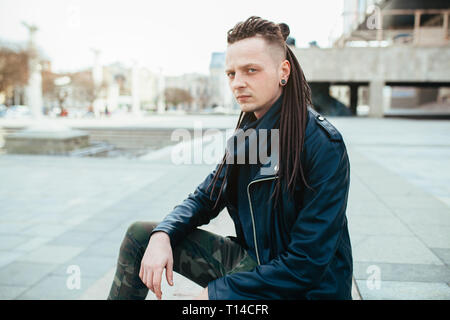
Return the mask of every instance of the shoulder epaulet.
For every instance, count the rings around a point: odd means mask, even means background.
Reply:
[[[319,113],[313,109],[309,107],[308,110],[311,112],[314,119],[321,129],[325,131],[329,138],[333,141],[343,141],[342,136],[336,128],[323,116]]]

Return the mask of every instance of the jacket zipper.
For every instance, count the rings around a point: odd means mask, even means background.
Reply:
[[[252,181],[248,184],[247,188],[247,192],[249,203],[251,216],[252,222],[253,232],[255,248],[258,266],[259,265],[261,264],[260,261],[258,250],[257,240],[256,233],[254,216],[251,199],[249,189],[250,185],[257,182],[272,180],[274,180],[279,177],[277,176],[273,176],[275,177],[265,178],[261,179]]]

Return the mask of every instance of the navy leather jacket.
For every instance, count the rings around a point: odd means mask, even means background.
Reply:
[[[255,228],[243,230],[236,206],[230,199],[231,191],[226,180],[217,208],[213,209],[226,170],[222,170],[212,198],[206,190],[218,167],[213,170],[200,185],[157,226],[153,232],[164,231],[169,235],[172,247],[176,245],[182,238],[196,227],[206,224],[215,217],[226,207],[235,225],[237,240],[245,246],[243,233],[250,233],[255,240],[255,248],[258,266],[248,272],[239,272],[216,279],[208,284],[209,299],[351,299],[352,274],[353,270],[351,246],[347,225],[346,210],[350,179],[350,166],[346,148],[342,137],[338,130],[322,116],[312,109],[308,107],[308,117],[303,150],[301,156],[303,170],[308,184],[314,191],[306,187],[300,180],[296,185],[293,199],[284,193],[278,206],[274,209],[267,202],[273,192],[278,175],[276,171],[271,174],[256,174],[247,187],[250,212],[244,215],[252,218],[251,225]]]

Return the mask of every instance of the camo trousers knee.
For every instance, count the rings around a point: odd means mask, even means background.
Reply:
[[[247,251],[234,241],[227,237],[223,237],[201,229],[195,229],[182,240],[172,249],[174,262],[174,271],[186,277],[201,286],[206,287],[210,281],[235,272],[252,270],[258,264],[249,255]],[[108,299],[145,299],[149,290],[141,280],[139,274],[141,261],[146,249],[152,231],[159,223],[149,222],[135,222],[129,226],[121,245],[114,280],[112,284]]]

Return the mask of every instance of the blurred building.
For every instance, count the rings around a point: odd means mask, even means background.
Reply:
[[[212,106],[222,108],[227,111],[232,112],[239,109],[239,106],[233,96],[228,84],[228,80],[225,73],[225,52],[213,52],[211,56],[210,69],[210,80],[211,92],[212,96],[211,103]]]
[[[343,46],[350,42],[354,44],[358,43],[362,45],[372,42],[376,45],[381,41],[383,45],[406,44],[424,46],[445,46],[450,44],[448,19],[450,4],[449,0],[344,0],[343,25],[343,33],[335,44],[338,46]]]
[[[211,111],[226,113],[235,112],[240,110],[239,106],[231,93],[225,71],[225,52],[212,52],[209,70],[209,75],[204,75],[196,73],[186,74],[179,76],[165,77],[165,84],[166,88],[177,88],[185,90],[191,96],[192,101],[188,103],[183,103],[178,106],[178,109],[182,109],[186,111],[194,112]]]
[[[370,116],[379,117],[396,115],[439,116],[450,117],[450,109],[448,92],[450,87],[450,52],[449,23],[450,1],[440,0],[344,0],[344,11],[342,15],[342,33],[336,37],[331,48],[297,48],[296,54],[313,91],[313,102],[322,112],[330,114],[362,114],[358,111],[367,111]]]
[[[190,97],[191,101],[184,102],[177,106],[178,109],[180,109],[191,112],[197,112],[201,111],[210,106],[211,94],[211,90],[207,75],[196,73],[191,73],[178,76],[169,76],[165,77],[165,88],[176,88],[184,90]]]
[[[103,67],[103,78],[104,90],[102,94],[109,111],[112,112],[119,110],[126,112],[131,112],[133,101],[133,67],[118,62]],[[158,98],[161,93],[158,88],[158,75],[155,73],[144,67],[137,67],[137,90],[138,100],[141,110],[156,110]]]
[[[105,66],[100,66],[99,75],[100,82],[97,86],[94,75],[93,68],[73,72],[59,73],[54,73],[48,69],[43,72],[44,84],[43,82],[44,100],[44,106],[47,113],[54,109],[59,109],[63,108],[68,110],[70,116],[76,117],[85,115],[89,111],[98,114],[113,113],[120,112],[124,113],[132,111],[133,98],[132,93],[132,67],[119,63],[115,63]],[[137,98],[141,111],[150,110],[156,110],[157,99],[159,95],[157,75],[144,67],[140,67],[137,71],[138,83]],[[100,110],[94,110],[94,100],[100,101],[99,106]]]

